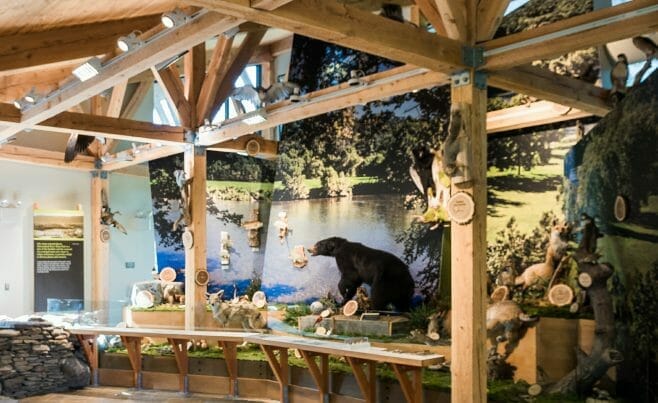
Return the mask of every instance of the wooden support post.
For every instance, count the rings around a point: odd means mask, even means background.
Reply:
[[[195,282],[195,273],[201,271],[205,271],[207,250],[206,239],[206,149],[202,147],[195,147],[189,144],[184,154],[184,167],[187,178],[192,180],[190,195],[190,210],[192,222],[187,228],[193,234],[194,240],[193,247],[185,250],[185,292],[186,296],[185,313],[185,330],[196,330],[202,322],[206,309],[206,302],[205,293],[207,289],[205,285],[200,285]]]
[[[321,403],[329,403],[329,394],[330,392],[328,386],[329,384],[328,379],[329,375],[328,362],[328,354],[310,352],[303,350],[299,350],[303,358],[307,364],[309,370],[318,388]],[[320,357],[320,365],[319,367],[315,359],[316,355]]]
[[[93,386],[98,386],[98,351],[96,341],[97,338],[96,335],[90,334],[76,334],[76,337],[86,357],[90,367],[91,377],[90,381]]]
[[[179,390],[184,393],[188,393],[189,389],[189,382],[188,375],[189,367],[187,349],[187,345],[188,339],[167,338],[168,342],[172,347],[174,353],[177,366],[179,373]]]
[[[133,373],[134,388],[141,389],[142,385],[142,377],[141,368],[142,364],[141,343],[142,337],[136,336],[120,336],[123,344],[126,348]]]
[[[105,171],[93,171],[91,182],[91,247],[92,259],[91,282],[92,286],[91,297],[92,310],[100,312],[99,318],[102,323],[107,323],[108,318],[109,300],[109,243],[102,241],[100,235],[102,230],[107,229],[107,227],[101,223],[102,195],[103,191],[109,198],[108,173]]]
[[[395,373],[407,402],[412,403],[422,403],[423,399],[422,374],[422,369],[419,367],[412,367],[391,363],[391,366]],[[411,371],[413,379],[410,380],[408,374]]]
[[[289,380],[288,353],[288,349],[264,345],[261,345],[261,348],[265,354],[268,362],[280,386],[280,402],[289,403]],[[279,358],[275,357],[274,350],[279,350]]]
[[[352,357],[345,357],[351,368],[356,378],[357,382],[366,402],[367,403],[372,403],[376,402],[376,386],[377,382],[376,371],[376,363],[372,361],[369,361]],[[368,365],[368,374],[366,375],[363,368],[363,364]]]
[[[227,370],[229,377],[229,396],[237,397],[239,393],[238,388],[238,372],[237,349],[237,343],[233,342],[225,341],[219,341],[218,344],[222,347],[226,364]]]
[[[475,208],[473,219],[469,223],[462,225],[452,222],[451,227],[451,244],[452,332],[452,340],[451,353],[453,358],[451,369],[452,384],[451,395],[452,403],[486,402],[485,308],[486,272],[486,216],[487,212],[486,181],[486,86],[471,69],[467,84],[452,84],[452,105],[461,104],[466,106],[462,113],[462,121],[465,125],[470,143],[471,160],[470,169],[472,180],[458,185],[453,184],[452,193],[465,192],[472,195]]]

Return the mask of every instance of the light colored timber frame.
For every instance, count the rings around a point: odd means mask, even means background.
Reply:
[[[461,268],[453,279],[452,296],[459,304],[453,304],[453,358],[452,401],[457,402],[477,402],[486,400],[484,341],[486,196],[486,133],[557,121],[567,116],[605,115],[610,109],[600,88],[528,65],[531,61],[658,30],[658,0],[636,0],[498,39],[491,39],[509,0],[415,0],[416,7],[436,29],[436,35],[407,24],[401,24],[333,0],[193,0],[179,2],[202,9],[191,22],[168,32],[156,33],[158,38],[118,59],[91,81],[83,83],[61,83],[67,68],[61,64],[47,77],[52,86],[59,82],[61,88],[53,97],[21,113],[8,104],[0,104],[0,143],[26,129],[84,133],[148,144],[110,156],[102,167],[105,172],[185,150],[186,168],[194,177],[193,209],[201,209],[205,203],[203,166],[206,148],[186,145],[190,138],[185,131],[194,132],[207,113],[223,101],[228,83],[249,60],[263,57],[257,48],[257,34],[250,30],[252,49],[244,47],[233,53],[224,47],[232,35],[226,35],[211,58],[207,75],[204,52],[193,51],[185,60],[186,85],[179,83],[176,66],[163,70],[161,63],[246,22],[283,29],[402,62],[406,66],[366,78],[369,84],[354,90],[342,85],[307,94],[308,102],[291,105],[288,101],[266,107],[271,124],[279,124],[421,88],[448,82],[449,75],[465,70],[471,79],[470,84],[452,89],[452,100],[467,106],[464,119],[472,130],[474,180],[467,186],[453,189],[473,194],[476,214],[470,224],[453,227],[452,264]],[[69,111],[80,103],[152,69],[162,80],[167,96],[174,101],[187,129],[133,121],[122,113],[88,114]],[[0,69],[38,68],[38,62],[62,62],[97,54],[102,43],[109,43],[102,30],[90,32],[97,40],[93,47],[74,46],[75,36],[62,27],[37,34],[24,34],[16,58],[0,58]],[[525,94],[545,101],[487,115],[482,85],[487,84]],[[205,146],[226,150],[243,150],[251,130],[234,121],[199,137]],[[0,158],[61,167],[61,152],[33,152],[28,148],[4,144],[0,149]],[[94,260],[93,283],[100,286],[109,265],[105,256]],[[9,86],[37,84],[39,74],[12,74]],[[204,307],[194,297],[186,307],[189,328],[194,328],[195,314]],[[187,251],[190,263],[204,261],[205,250],[197,246]],[[91,158],[79,157],[68,168],[93,170]],[[276,143],[258,138],[264,155],[274,156]],[[537,118],[523,122],[513,115],[524,107]],[[68,35],[72,40],[49,46],[45,38]],[[193,221],[194,233],[205,232],[204,218]],[[105,21],[107,30],[122,28],[126,22]],[[127,21],[131,28],[148,20],[147,16]],[[102,172],[99,177],[92,193],[104,186]],[[568,109],[547,108],[548,101],[563,105]],[[113,54],[113,46],[109,44],[104,54]],[[205,267],[189,267],[191,273]],[[24,56],[38,51],[37,58]],[[92,209],[99,209],[97,197]]]

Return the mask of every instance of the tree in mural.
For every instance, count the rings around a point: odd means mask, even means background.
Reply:
[[[638,217],[640,206],[648,203],[649,197],[658,193],[658,171],[655,167],[655,159],[658,152],[658,74],[654,73],[643,83],[632,90],[616,108],[603,118],[595,128],[591,130],[585,140],[588,141],[583,158],[583,162],[578,171],[579,184],[576,208],[602,220],[604,228],[607,221],[613,220],[614,202],[617,195],[625,197],[631,204],[631,220]]]
[[[509,136],[499,137],[492,139],[488,142],[487,155],[488,168],[494,167],[502,170],[513,169],[517,169],[517,175],[520,175],[522,169],[527,171],[531,170],[534,166],[548,163],[551,156],[551,151],[550,142],[559,140],[559,131],[553,130],[554,131],[544,132],[514,136]]]

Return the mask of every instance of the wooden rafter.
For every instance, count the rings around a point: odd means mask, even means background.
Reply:
[[[103,170],[112,171],[129,167],[153,160],[181,153],[184,151],[184,145],[167,145],[159,146],[152,144],[146,144],[133,149],[124,150],[107,158],[108,162],[103,163]]]
[[[189,50],[184,57],[184,78],[185,76],[184,91],[185,97],[193,108],[191,109],[196,109],[196,103],[199,96],[206,72],[206,55],[205,42],[198,45]]]
[[[278,142],[276,141],[264,139],[262,137],[254,135],[246,135],[238,138],[225,141],[214,145],[209,149],[214,151],[233,152],[246,152],[247,143],[253,140],[258,142],[259,147],[259,151],[255,156],[260,158],[271,159],[276,158],[278,154]]]
[[[502,20],[503,15],[511,0],[483,0],[478,3],[477,10],[477,30],[476,41],[479,42],[489,40],[493,37]]]
[[[176,110],[181,124],[184,128],[192,129],[192,118],[193,114],[192,107],[185,96],[185,90],[178,69],[175,64],[173,64],[161,70],[152,66],[151,70],[158,83],[161,87],[166,97]]]
[[[284,5],[294,0],[251,0],[251,7],[259,9],[271,11]]]
[[[485,42],[481,44],[485,50],[485,61],[484,68],[490,70],[499,70],[529,63],[535,60],[548,58],[567,53],[574,50],[586,48],[658,30],[658,5],[655,0],[635,0],[624,4],[598,10],[526,31]]]
[[[205,80],[203,82],[197,102],[196,106],[197,116],[197,125],[203,124],[204,119],[209,119],[215,96],[223,78],[229,66],[229,58],[234,36],[220,35],[218,39],[209,63]]]
[[[436,6],[436,2],[433,0],[414,0],[414,1],[418,8],[425,18],[434,28],[437,34],[447,36],[447,33],[441,16]]]
[[[23,96],[33,88],[40,93],[47,93],[58,88],[61,82],[69,78],[73,69],[85,61],[76,58],[76,60],[39,66],[39,68],[31,68],[7,71],[0,72],[0,102],[10,102]]]
[[[54,167],[66,169],[81,170],[89,171],[94,169],[94,158],[86,156],[80,156],[70,163],[64,163],[64,153],[46,150],[30,147],[25,147],[7,144],[5,144],[0,147],[0,160],[16,162],[42,166]]]
[[[561,104],[572,107],[600,116],[604,116],[612,109],[605,100],[606,96],[605,90],[580,80],[555,74],[545,69],[529,66],[513,68],[509,70],[492,72],[488,79],[489,85]]]
[[[117,37],[128,34],[134,30],[145,30],[159,23],[159,15],[140,17],[64,27],[44,31],[0,37],[0,71],[5,70],[22,68],[86,57],[107,53],[115,50]]]
[[[487,114],[487,123],[486,127],[488,135],[512,130],[526,128],[593,116],[587,112],[557,104],[549,101],[538,101],[526,105],[522,105],[489,112]]]
[[[267,129],[279,125],[340,109],[406,93],[415,89],[427,88],[448,83],[448,77],[443,74],[415,68],[411,66],[403,66],[363,78],[367,85],[356,87],[351,87],[346,83],[316,91],[306,95],[307,102],[295,103],[284,101],[273,104],[266,107],[267,121],[254,125],[247,125],[238,117],[230,121],[225,121],[217,131],[198,134],[201,145],[211,145],[261,130]]]
[[[148,93],[151,86],[151,82],[140,82],[128,101],[125,107],[122,111],[120,117],[125,118],[132,118]]]
[[[408,24],[402,24],[357,8],[340,3],[335,0],[296,0],[272,11],[265,11],[251,8],[245,0],[189,0],[189,3],[215,10],[224,14],[270,26],[285,29],[296,33],[402,62],[443,72],[450,73],[463,68],[461,42],[433,34]]]
[[[234,83],[243,71],[254,52],[258,49],[258,45],[266,32],[265,26],[262,30],[249,32],[243,41],[235,55],[232,59],[219,85],[216,93],[214,97],[214,101],[210,109],[211,113],[210,116],[214,116],[218,111],[223,103],[234,88]]]
[[[58,96],[44,101],[25,111],[20,124],[10,128],[0,131],[0,141],[22,130],[60,113],[96,94],[162,61],[175,56],[217,34],[238,26],[243,21],[210,12],[201,15],[181,27],[169,30],[159,36],[152,38],[149,43],[127,54],[119,60],[107,66],[96,76],[88,80],[61,90]]]
[[[468,35],[467,13],[466,0],[433,0],[437,8],[442,19],[446,34],[450,38],[458,40],[467,41]]]

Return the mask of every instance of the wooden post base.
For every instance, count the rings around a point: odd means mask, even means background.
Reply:
[[[305,361],[318,389],[321,403],[329,403],[329,380],[328,354],[310,352],[303,350],[299,350],[302,356]],[[316,362],[315,357],[320,357],[320,365]]]
[[[265,354],[269,364],[280,386],[280,402],[289,403],[289,379],[288,372],[289,374],[288,359],[288,349],[284,348],[274,347],[265,345],[261,345],[261,348]],[[280,351],[278,360],[274,352],[276,350]]]
[[[222,347],[224,354],[227,370],[229,377],[229,394],[232,396],[238,396],[238,372],[237,349],[237,343],[228,341],[219,341],[218,344]]]
[[[376,402],[376,384],[377,380],[376,373],[376,363],[372,361],[351,357],[345,357],[353,371],[360,389],[364,396],[365,401],[368,403],[372,403]],[[363,368],[364,364],[368,367],[368,374],[367,376]]]
[[[408,403],[422,403],[423,399],[422,374],[422,369],[418,367],[411,367],[392,363],[391,366],[395,373],[397,378],[400,382],[401,388]],[[409,377],[408,373],[411,373],[411,380]]]
[[[76,334],[76,337],[81,346],[90,366],[91,377],[90,381],[93,386],[98,386],[98,350],[96,342],[96,335],[80,334]]]
[[[189,392],[189,383],[188,379],[189,363],[188,358],[187,347],[188,339],[179,339],[169,338],[167,339],[172,348],[174,353],[177,366],[179,373],[179,390],[186,394]]]
[[[128,352],[129,360],[134,374],[133,383],[134,387],[138,389],[142,389],[142,377],[141,370],[142,362],[141,345],[142,337],[130,336],[123,336],[122,334],[121,339]]]

